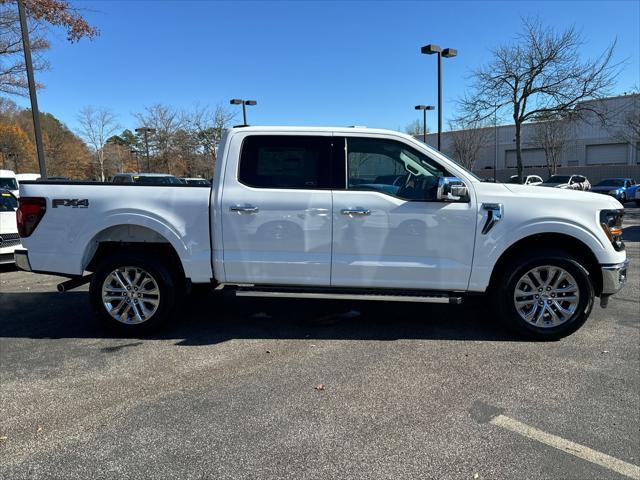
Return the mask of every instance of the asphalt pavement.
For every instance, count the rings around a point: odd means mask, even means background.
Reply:
[[[572,336],[556,342],[523,341],[502,328],[491,317],[482,299],[454,307],[433,305],[234,299],[198,292],[163,332],[151,338],[115,338],[100,329],[92,319],[85,288],[62,294],[55,291],[59,278],[16,271],[9,266],[0,270],[0,478],[12,479],[163,478],[198,479],[317,479],[340,478],[367,479],[640,479],[640,208],[628,206],[625,219],[627,251],[631,261],[628,284],[603,310],[597,305],[586,325]]]

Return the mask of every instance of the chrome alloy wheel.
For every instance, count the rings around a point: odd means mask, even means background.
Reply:
[[[567,321],[577,309],[579,301],[579,288],[576,281],[572,275],[560,267],[547,265],[535,267],[524,274],[516,284],[513,299],[516,310],[523,319],[532,325],[543,328],[555,327]]]
[[[102,299],[104,307],[115,320],[125,324],[140,324],[150,319],[158,309],[160,301],[160,291],[157,283],[153,276],[141,268],[132,266],[124,266],[112,271],[105,279],[102,286]]]

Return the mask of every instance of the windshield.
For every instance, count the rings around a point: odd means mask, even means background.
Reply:
[[[5,212],[11,212],[17,210],[17,201],[15,197],[11,194],[3,191],[0,195],[0,211]]]
[[[570,179],[570,176],[564,176],[554,175],[547,180],[547,183],[568,183]]]
[[[10,190],[18,190],[18,186],[17,182],[14,178],[10,178],[4,177],[6,178],[0,178],[0,188],[2,188]]]
[[[617,187],[624,186],[624,180],[622,179],[606,179],[595,185],[598,186],[606,186]]]
[[[482,181],[482,179],[474,173],[468,169],[459,162],[455,160],[443,152],[439,151],[438,152],[438,153],[455,164],[458,168],[462,169],[464,172],[478,181]],[[428,146],[426,148],[430,149]],[[421,163],[425,163],[423,162],[421,161]]]
[[[518,176],[513,176],[509,179],[508,183],[514,184],[518,184],[523,183],[519,181]],[[526,177],[523,177],[523,182],[525,178]]]
[[[134,176],[132,180],[136,183],[153,184],[181,184],[180,180],[173,176],[146,176],[142,175],[140,176]]]

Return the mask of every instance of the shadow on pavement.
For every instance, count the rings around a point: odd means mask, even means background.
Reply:
[[[178,345],[203,345],[220,343],[232,339],[307,339],[370,340],[389,341],[401,339],[474,340],[493,341],[521,341],[492,318],[483,299],[472,299],[459,306],[451,306],[401,303],[320,301],[285,299],[251,299],[199,293],[188,298],[174,316],[173,321],[148,339],[176,339]],[[90,309],[87,292],[4,293],[0,302],[0,337],[25,338],[114,338],[115,336],[96,323]]]

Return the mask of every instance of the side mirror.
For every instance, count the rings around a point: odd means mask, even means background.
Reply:
[[[454,177],[439,177],[438,181],[437,194],[436,193],[437,200],[451,202],[466,202],[470,201],[468,188],[460,178]]]

